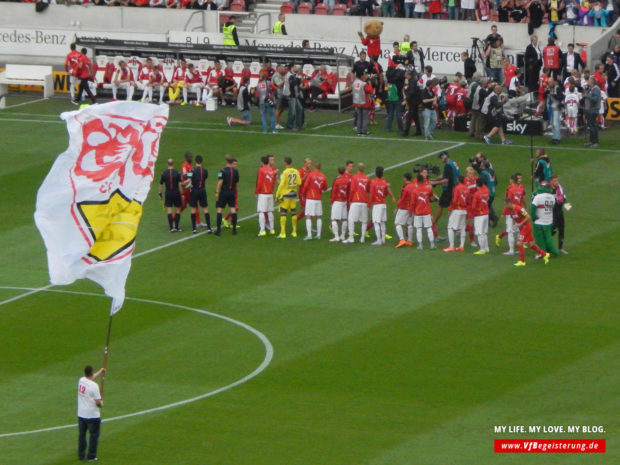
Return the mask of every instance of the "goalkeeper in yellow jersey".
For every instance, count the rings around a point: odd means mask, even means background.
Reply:
[[[281,239],[286,238],[286,218],[287,212],[291,214],[292,229],[291,236],[296,237],[297,222],[296,209],[298,194],[302,180],[298,170],[292,167],[292,160],[289,156],[283,159],[285,168],[281,175],[280,182],[276,194],[276,201],[279,202],[281,231],[278,237]]]

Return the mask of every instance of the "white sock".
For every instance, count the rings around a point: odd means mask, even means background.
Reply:
[[[466,229],[464,228],[463,227],[460,231],[460,248],[464,248],[466,237]]]
[[[382,243],[386,243],[386,224],[385,222],[381,222],[380,225],[381,239]]]
[[[317,218],[316,222],[317,228],[316,238],[321,238],[322,226],[322,218]]]
[[[335,238],[339,238],[338,221],[334,220],[331,221],[332,229],[332,233],[333,233]],[[344,231],[344,228],[343,229]]]
[[[127,89],[127,100],[130,101],[132,100],[135,88],[134,87],[130,85]]]
[[[414,229],[412,225],[410,223],[407,228],[407,233],[408,241],[411,242],[413,241],[413,235]]]
[[[376,240],[380,242],[382,241],[381,236],[381,224],[377,222],[376,221],[373,225],[374,227],[376,238]]]
[[[484,234],[479,234],[478,236],[477,234],[479,248],[483,251],[486,251],[486,242],[485,240],[486,238]]]
[[[509,247],[509,251],[512,253],[514,253],[515,243],[515,236],[512,232],[508,232],[507,237]]]
[[[362,222],[361,224],[360,239],[361,237],[360,242],[363,243],[365,242],[365,237],[367,229],[367,222]]]
[[[433,232],[432,227],[431,228],[427,228],[427,233],[431,247],[434,243],[434,236]]]
[[[112,88],[113,99],[115,99],[116,101],[117,95],[117,89],[116,85],[113,85]]]
[[[419,246],[422,246],[422,236],[423,238],[422,232],[422,228],[416,228],[416,235],[417,241]]]
[[[348,219],[347,221],[346,219],[342,221],[342,238],[344,241],[346,233],[346,232],[348,229]]]
[[[448,232],[449,246],[450,248],[454,248],[454,230],[450,228],[449,227]]]
[[[354,233],[355,223],[353,222],[348,222],[348,224],[349,238],[352,239],[354,238]]]
[[[312,221],[310,217],[306,217],[306,224],[307,236],[310,237],[312,236]]]
[[[268,212],[267,216],[268,218],[269,225],[270,231],[276,230],[275,229],[274,220],[274,216],[273,212]]]
[[[187,103],[187,88],[185,87],[182,88],[183,101],[186,103]]]
[[[395,225],[395,230],[397,235],[399,239],[399,241],[403,241],[404,239],[404,235],[402,225],[398,224]]]
[[[259,213],[258,215],[259,225],[260,231],[261,233],[265,231],[265,217],[263,213]]]

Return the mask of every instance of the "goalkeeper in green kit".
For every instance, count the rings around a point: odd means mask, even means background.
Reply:
[[[553,193],[553,190],[547,182],[543,181],[535,192],[530,208],[530,215],[534,221],[533,234],[537,245],[542,249],[555,255],[559,254],[558,250],[555,246],[552,239],[553,217],[553,212],[556,199]]]

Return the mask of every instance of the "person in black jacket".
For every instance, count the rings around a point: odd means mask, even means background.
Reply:
[[[540,70],[542,66],[542,53],[538,45],[538,39],[536,35],[531,35],[531,43],[526,47],[524,59],[525,61],[525,82],[529,92],[536,92],[538,89],[538,79],[540,74]]]
[[[605,71],[607,79],[607,91],[608,97],[613,98],[617,98],[620,94],[619,90],[620,82],[620,73],[619,66],[614,61],[612,55],[608,54],[606,58],[605,67]]]
[[[574,44],[569,43],[567,47],[567,52],[562,54],[561,58],[562,74],[562,82],[571,75],[572,71],[576,69],[579,71],[584,67],[584,63],[581,59],[580,54],[574,52]]]
[[[421,102],[421,92],[418,83],[418,74],[412,70],[406,72],[405,77],[406,85],[404,89],[406,102],[408,106],[408,110],[406,114],[403,136],[408,136],[412,121],[414,121],[416,129],[415,135],[418,136],[422,135],[421,128],[421,124],[419,116],[419,106]]]
[[[464,65],[464,76],[467,81],[470,81],[476,71],[476,65],[473,59],[470,58],[468,51],[461,52],[461,59]]]

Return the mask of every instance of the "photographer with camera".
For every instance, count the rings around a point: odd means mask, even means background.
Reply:
[[[365,136],[369,135],[368,131],[369,119],[369,115],[374,106],[372,97],[374,89],[370,81],[369,75],[365,72],[359,70],[357,76],[353,83],[352,92],[353,106],[355,107],[356,121],[356,128],[358,135]]]
[[[494,87],[493,92],[486,97],[481,109],[481,113],[492,127],[491,131],[487,135],[483,137],[484,142],[489,145],[491,144],[491,138],[497,133],[499,133],[502,145],[508,145],[512,143],[512,141],[505,138],[503,127],[506,118],[503,112],[503,105],[507,100],[506,96],[501,95],[502,88],[500,84],[496,84]]]
[[[434,89],[435,83],[435,79],[429,79],[426,83],[425,89],[422,92],[423,115],[424,121],[424,134],[426,140],[432,140],[434,139],[432,134],[437,126],[437,117],[438,99]]]
[[[405,74],[406,86],[405,84],[404,93],[405,99],[408,109],[405,116],[405,120],[403,136],[408,136],[412,121],[415,123],[415,127],[416,131],[414,135],[418,136],[422,135],[419,113],[419,106],[421,103],[421,92],[418,83],[418,77],[415,70],[408,70]]]
[[[290,93],[288,96],[288,107],[289,111],[287,125],[287,129],[297,131],[302,127],[304,119],[303,108],[301,101],[302,97],[301,82],[301,68],[297,65],[293,65],[288,76],[288,88]]]
[[[273,92],[278,88],[267,79],[267,71],[262,70],[259,75],[259,80],[257,84],[256,89],[261,116],[263,133],[267,133],[269,127],[269,132],[276,133],[276,126],[274,109],[275,105]]]
[[[496,82],[500,84],[503,82],[503,50],[500,42],[498,38],[491,38],[487,43],[483,52],[486,59],[486,68],[487,76],[491,77]]]

